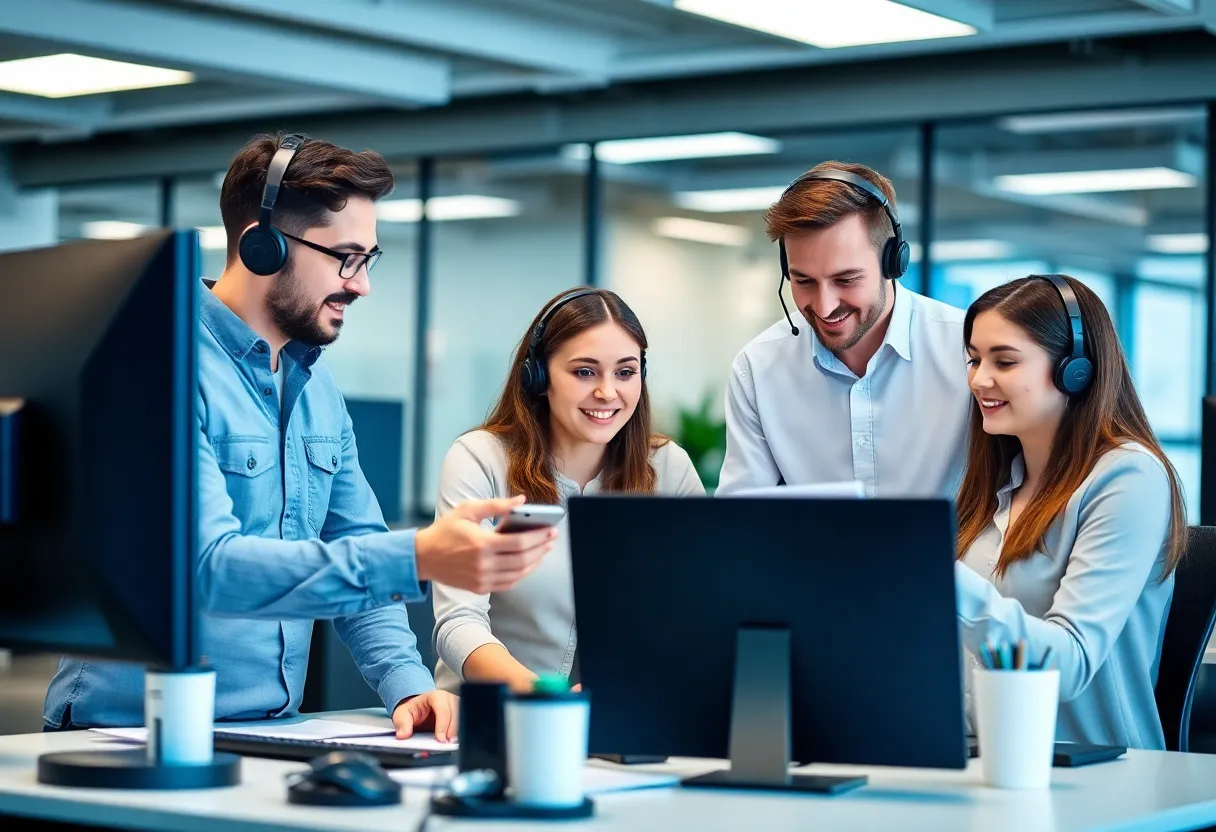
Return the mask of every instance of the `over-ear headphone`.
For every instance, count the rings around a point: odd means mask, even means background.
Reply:
[[[910,248],[902,235],[902,228],[897,215],[883,191],[864,177],[845,170],[823,170],[802,175],[787,187],[782,198],[798,186],[810,181],[834,181],[843,183],[863,192],[879,203],[891,222],[893,234],[885,243],[880,255],[881,276],[886,279],[898,279],[906,273],[910,258]],[[779,298],[793,334],[797,336],[800,330],[794,325],[786,307],[781,289],[785,280],[789,278],[789,267],[783,236],[779,241],[779,251],[781,271],[781,279],[779,283]]]
[[[1056,289],[1064,305],[1069,321],[1072,339],[1071,353],[1060,359],[1054,374],[1054,383],[1059,390],[1067,395],[1076,396],[1088,388],[1092,381],[1093,371],[1092,363],[1085,355],[1085,338],[1081,310],[1073,290],[1063,275],[1038,275],[1043,279],[1051,283]]]
[[[239,255],[244,266],[257,275],[272,275],[283,269],[286,263],[288,252],[286,240],[280,231],[271,224],[273,211],[282,180],[293,157],[305,141],[305,136],[290,133],[281,140],[268,168],[260,208],[258,224],[246,230],[242,235],[239,245]]]
[[[578,289],[566,293],[553,302],[540,318],[530,336],[527,355],[521,366],[521,385],[525,393],[535,397],[540,397],[546,393],[549,381],[544,356],[539,353],[548,323],[563,306],[581,297],[599,294],[597,289]],[[644,349],[640,358],[640,373],[644,380],[646,376],[646,358]]]

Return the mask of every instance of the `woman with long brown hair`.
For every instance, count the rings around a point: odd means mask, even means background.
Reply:
[[[518,344],[502,394],[483,426],[456,439],[442,466],[437,501],[438,517],[475,495],[506,497],[522,494],[532,503],[564,504],[571,495],[612,492],[703,495],[703,486],[687,453],[672,441],[653,432],[645,369],[647,338],[635,314],[614,292],[583,287],[560,294],[542,308]],[[572,674],[576,644],[568,540],[563,520],[554,547],[538,568],[512,589],[481,594],[434,585],[435,643],[439,659],[435,674],[437,686],[454,691],[461,681],[501,681],[517,689],[527,688],[539,673]]]
[[[958,608],[965,646],[974,658],[984,644],[1025,642],[1033,663],[1050,654],[1061,675],[1056,739],[1154,749],[1166,747],[1153,693],[1160,647],[1173,590],[1173,573],[1185,549],[1186,519],[1178,478],[1148,423],[1110,317],[1098,297],[1079,280],[1061,275],[1034,275],[999,286],[976,299],[965,316],[964,339],[974,400],[966,468],[958,499]]]

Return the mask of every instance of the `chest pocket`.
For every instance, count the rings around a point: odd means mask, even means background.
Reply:
[[[254,436],[226,436],[212,440],[218,463],[225,476],[227,491],[233,502],[234,513],[241,523],[243,534],[261,534],[267,528],[281,503],[281,479],[278,475],[278,451],[275,443],[269,438]]]
[[[304,437],[307,460],[309,464],[308,479],[308,518],[314,533],[320,533],[328,513],[334,479],[342,467],[342,448],[340,440],[330,437]]]

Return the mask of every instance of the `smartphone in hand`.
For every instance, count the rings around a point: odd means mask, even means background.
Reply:
[[[499,522],[496,531],[503,533],[514,533],[552,527],[561,522],[565,515],[565,508],[559,505],[533,504],[526,503],[512,509],[509,514]]]

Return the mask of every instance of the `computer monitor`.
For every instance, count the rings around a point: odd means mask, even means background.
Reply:
[[[1216,395],[1203,398],[1201,428],[1200,485],[1200,500],[1199,519],[1200,525],[1208,526],[1216,525]]]
[[[195,671],[200,660],[199,618],[195,592],[198,525],[196,476],[197,418],[198,232],[165,230],[131,240],[78,242],[0,255],[0,551],[0,645],[22,652],[53,652],[145,664],[167,674]],[[235,783],[239,770],[234,757],[218,757],[210,766],[170,766],[132,751],[42,755],[38,779],[56,784],[156,788],[202,787]],[[159,719],[153,727],[158,739],[168,735]],[[149,741],[149,756],[163,746]],[[164,693],[166,713],[175,713]]]
[[[7,519],[0,521],[0,644],[16,651],[55,652],[184,668],[199,661],[193,578],[198,526],[195,481],[197,422],[196,330],[198,318],[195,233],[164,232],[134,239],[86,241],[0,255],[0,400],[7,402],[6,440],[0,450],[0,480],[6,483]]]
[[[964,768],[967,761],[961,650],[955,600],[955,514],[948,499],[829,499],[591,496],[569,501],[569,524],[581,681],[592,701],[589,742],[590,753],[730,758],[731,769],[688,780],[685,784],[840,791],[865,783],[865,778],[790,777],[789,762]]]

